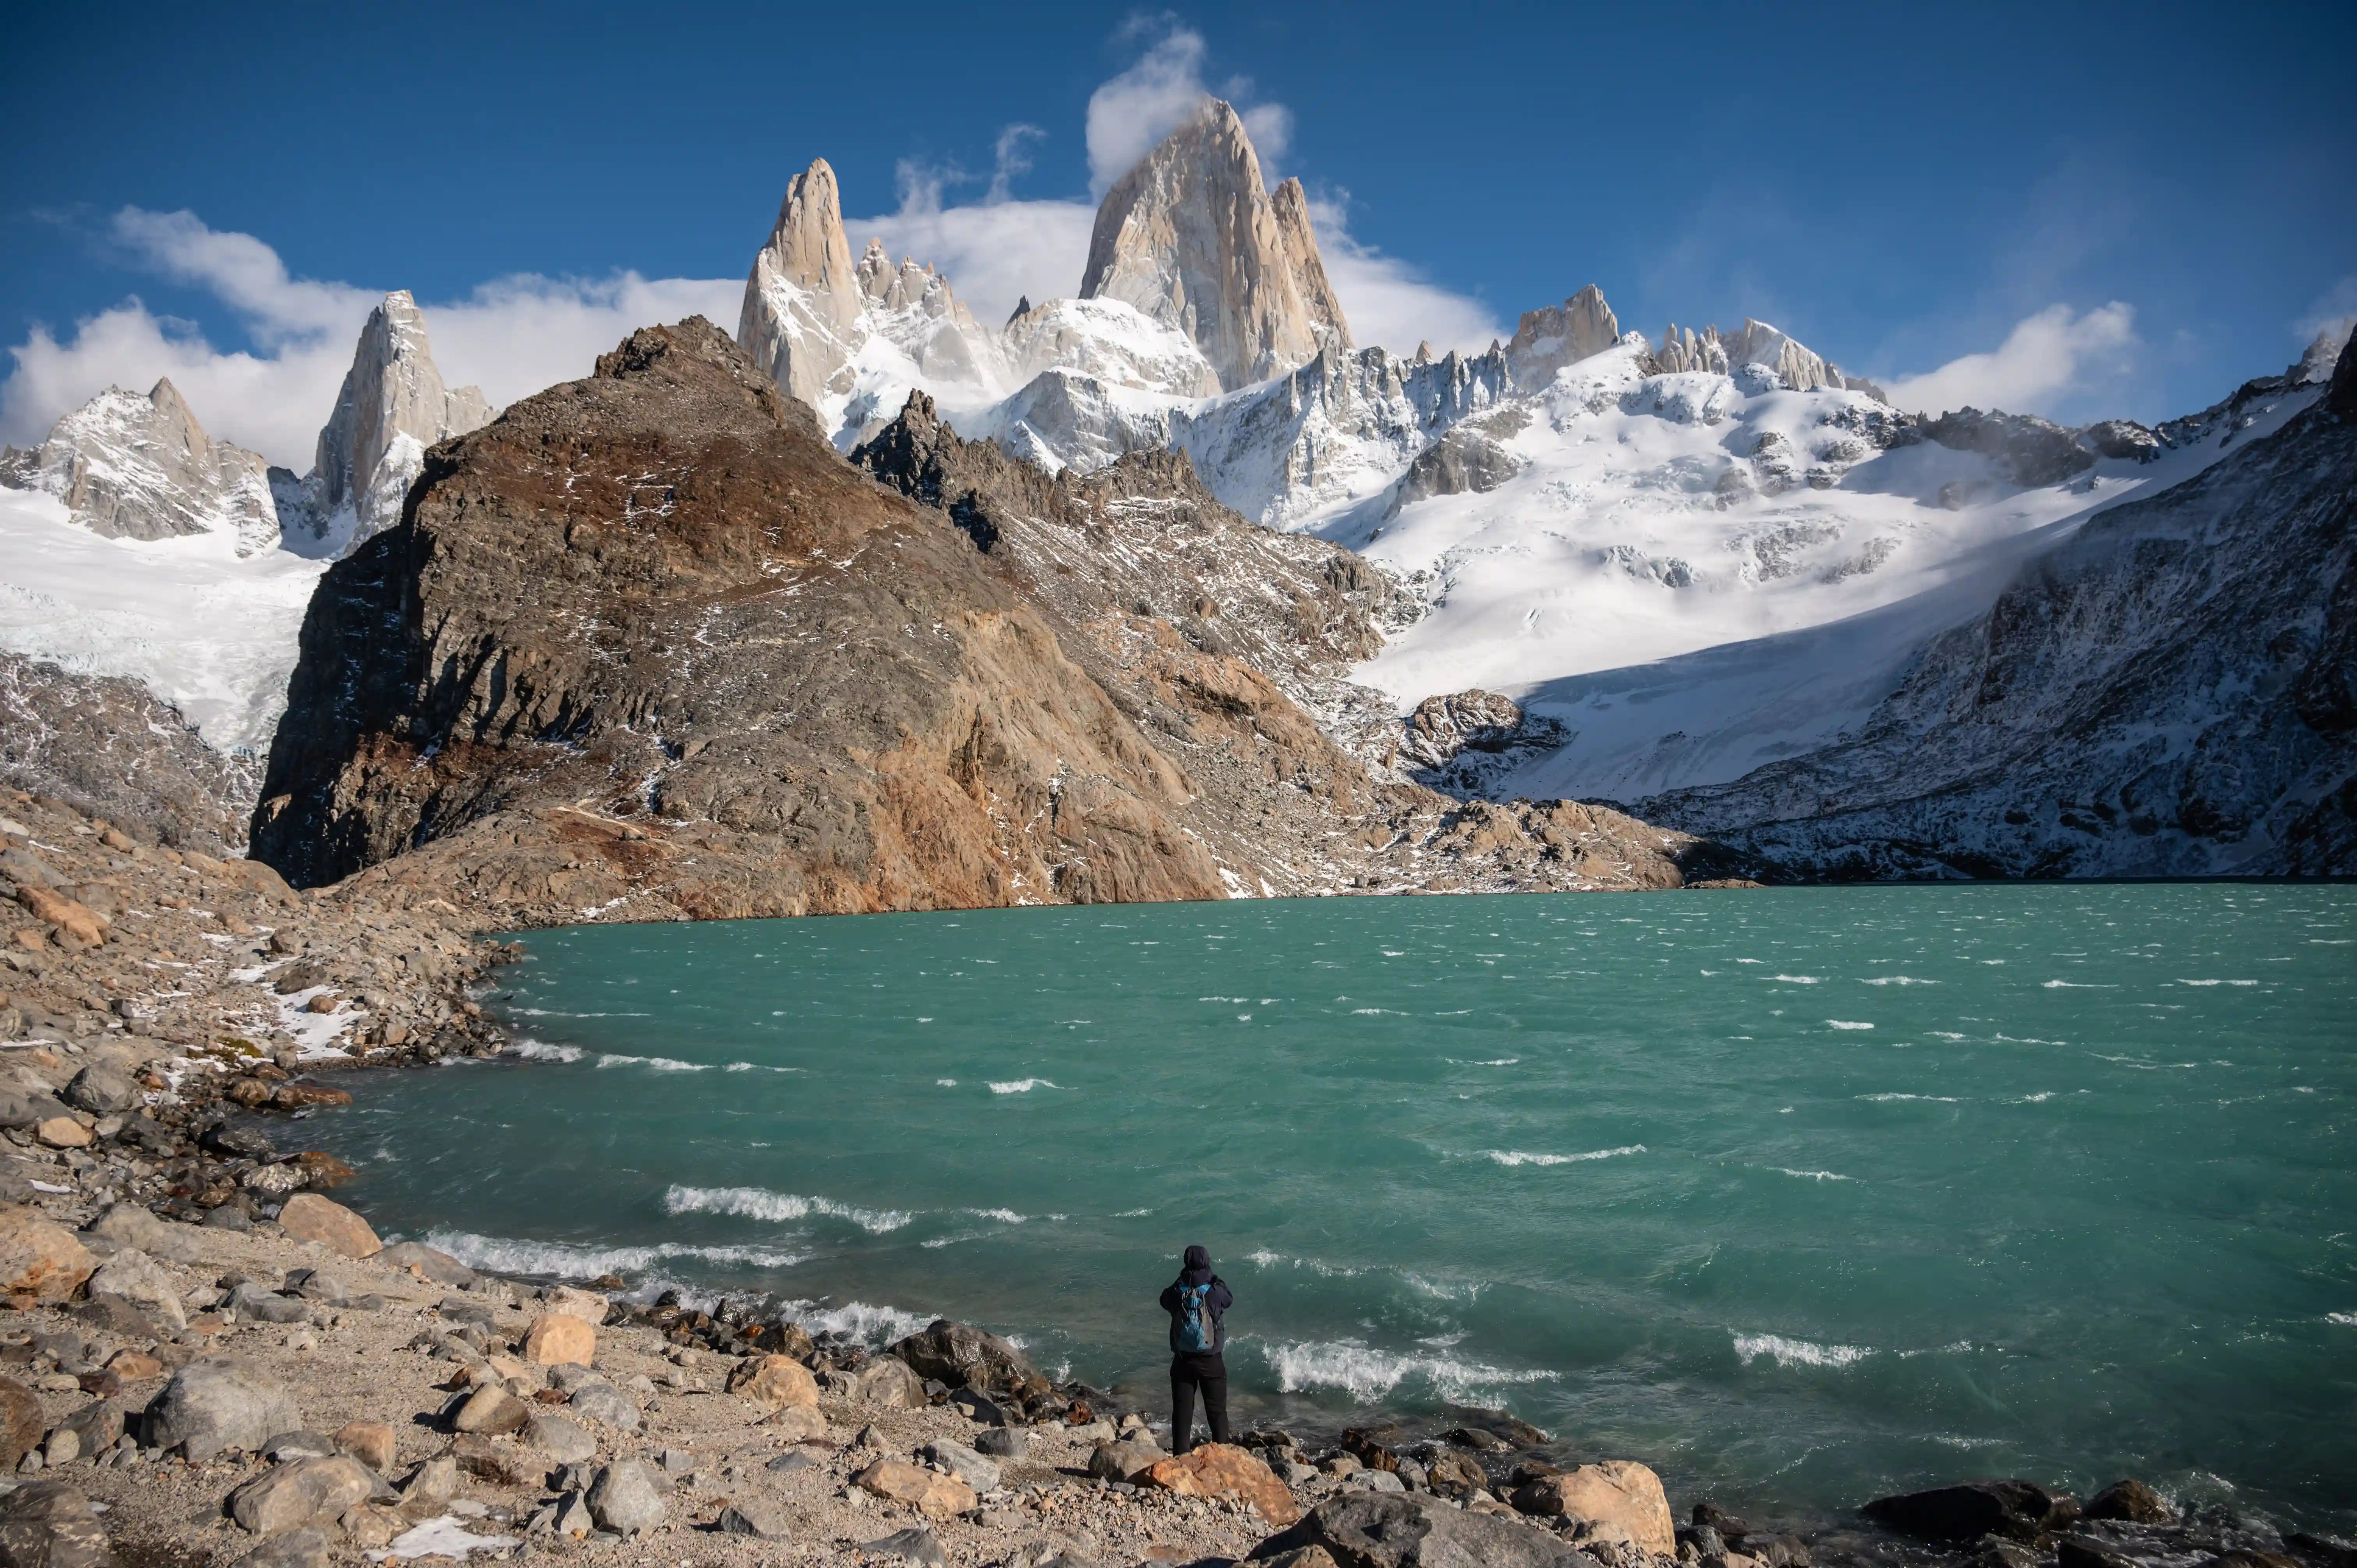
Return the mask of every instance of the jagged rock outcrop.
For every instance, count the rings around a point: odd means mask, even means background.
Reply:
[[[1698,333],[1669,324],[1652,356],[1652,368],[1657,374],[1703,371],[1727,375],[1751,365],[1762,366],[1782,389],[1791,391],[1854,390],[1887,402],[1881,389],[1865,379],[1845,376],[1840,370],[1775,327],[1747,317],[1741,329],[1724,337],[1712,326]]]
[[[1223,101],[1210,100],[1111,188],[1099,207],[1082,278],[1082,297],[1116,299],[1185,334],[1199,347],[1225,388],[1233,390],[1297,367],[1326,348],[1347,349],[1351,346],[1347,321],[1324,272],[1298,181],[1286,181],[1275,198],[1265,188],[1259,160],[1239,115]]]
[[[2333,411],[2330,393],[2276,430],[2162,493],[2102,512],[2024,572],[1987,613],[1929,642],[1898,687],[1850,737],[1717,786],[1650,797],[1636,808],[1647,818],[1723,837],[1823,877],[2341,875],[2357,872],[2357,421]],[[2353,375],[2344,352],[2335,385]]]
[[[1523,466],[1501,440],[1519,428],[1526,415],[1519,406],[1511,406],[1496,413],[1451,427],[1415,456],[1396,486],[1387,515],[1395,515],[1402,507],[1436,496],[1466,493],[1485,493],[1500,487]]]
[[[643,912],[718,916],[1213,896],[1222,888],[1210,855],[1177,828],[1186,781],[1064,653],[1055,630],[958,535],[848,467],[748,357],[701,318],[634,334],[587,379],[527,399],[494,426],[434,453],[408,518],[329,572],[315,602],[254,829],[255,852],[300,883],[327,882],[407,852],[399,871],[523,910],[596,906],[614,878]],[[582,876],[575,842],[621,845],[612,864]]]
[[[273,547],[278,541],[279,519],[263,456],[208,436],[171,381],[163,378],[144,396],[112,387],[56,423],[42,446],[18,456],[4,478],[20,487],[43,489],[59,498],[77,522],[103,536],[149,541],[212,532],[232,535],[236,554],[248,556]]]
[[[748,278],[736,339],[781,390],[821,413],[823,427],[853,434],[889,415],[912,383],[961,389],[985,402],[1002,392],[1006,368],[997,339],[956,299],[947,280],[910,258],[894,266],[880,242],[872,240],[855,264],[844,226],[839,187],[832,167],[822,158],[791,180],[769,240],[757,254]],[[862,361],[880,358],[866,370],[878,385],[862,388]]]
[[[2079,434],[2036,416],[1982,411],[1969,406],[1922,422],[1915,427],[1922,438],[1956,450],[1975,452],[1991,458],[2011,484],[2026,488],[2055,485],[2093,467],[2095,453],[2081,441]]]
[[[1544,387],[1561,368],[1605,350],[1620,340],[1619,322],[1598,288],[1591,283],[1558,306],[1546,306],[1522,314],[1515,334],[1504,349],[1517,386],[1526,391]]]
[[[0,651],[0,783],[70,804],[170,845],[220,854],[243,843],[260,771],[254,758],[216,751],[177,713],[132,679],[82,675],[15,652]]]
[[[425,449],[447,437],[468,433],[490,422],[495,412],[478,387],[447,387],[432,357],[425,320],[409,291],[393,291],[370,314],[332,412],[318,437],[313,472],[298,482],[287,469],[271,470],[289,546],[314,557],[344,553],[397,521],[409,488],[423,468]]]
[[[1570,736],[1560,721],[1527,714],[1521,705],[1501,693],[1473,689],[1424,699],[1402,723],[1396,762],[1413,778],[1430,788],[1464,799],[1482,794],[1491,783],[1530,757],[1562,746]]]

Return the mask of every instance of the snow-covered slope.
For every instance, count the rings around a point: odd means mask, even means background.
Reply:
[[[77,524],[59,499],[42,492],[0,489],[0,647],[57,663],[76,673],[134,678],[194,724],[208,744],[223,750],[265,750],[285,704],[300,627],[313,587],[327,564],[277,549],[241,555],[235,535],[221,530],[150,541],[102,537]]]
[[[59,498],[75,521],[100,536],[149,542],[207,532],[226,534],[241,556],[267,551],[278,542],[279,524],[264,460],[257,454],[208,437],[177,388],[161,379],[145,397],[112,387],[59,420],[39,449],[16,455],[5,478]]]

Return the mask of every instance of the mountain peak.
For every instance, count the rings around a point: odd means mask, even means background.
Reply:
[[[1227,389],[1265,379],[1314,358],[1323,347],[1351,347],[1347,322],[1327,276],[1311,229],[1306,198],[1297,179],[1286,181],[1272,197],[1243,121],[1226,101],[1209,99],[1107,191],[1095,220],[1081,296],[1117,300],[1193,339]]]
[[[1527,388],[1544,387],[1561,368],[1606,350],[1618,342],[1620,331],[1617,318],[1597,285],[1589,284],[1558,306],[1545,306],[1523,313],[1506,351],[1517,386]]]
[[[177,387],[164,377],[144,395],[112,387],[59,419],[26,467],[25,479],[63,501],[74,521],[103,537],[149,541],[208,532],[231,533],[238,555],[250,555],[270,548],[278,536],[277,517],[262,456],[208,435]]]

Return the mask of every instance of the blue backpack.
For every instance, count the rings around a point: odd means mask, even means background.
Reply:
[[[1218,1343],[1216,1324],[1208,1301],[1211,1285],[1179,1286],[1180,1302],[1178,1313],[1178,1342],[1181,1353],[1200,1354],[1215,1351]]]

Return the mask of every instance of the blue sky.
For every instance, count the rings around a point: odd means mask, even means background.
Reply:
[[[1360,338],[1473,336],[1595,281],[1630,328],[1769,318],[1850,370],[1914,384],[1926,399],[1981,392],[2068,419],[2183,413],[2297,357],[2302,326],[2357,311],[2357,8],[2340,6],[1194,6],[1130,15],[1100,7],[582,5],[46,7],[16,22],[0,80],[14,130],[0,151],[0,341],[18,352],[0,401],[0,435],[21,442],[95,384],[174,373],[209,426],[282,458],[319,418],[367,296],[407,286],[424,302],[448,368],[504,400],[573,373],[634,314],[706,307],[734,326],[734,292],[792,173],[823,155],[842,177],[857,246],[873,231],[938,263],[986,319],[1010,290],[1070,292],[1108,160],[1157,128],[1173,98],[1206,87],[1253,109],[1269,164],[1309,187]]]

